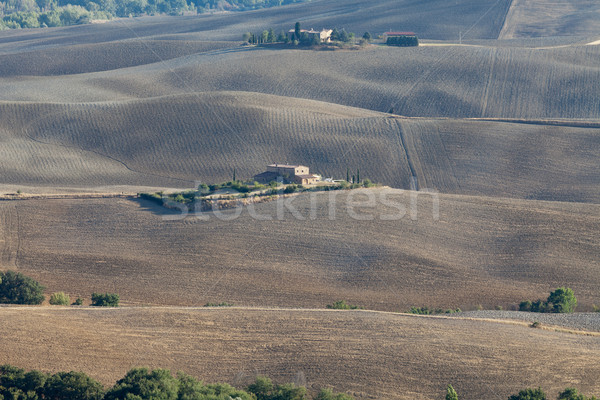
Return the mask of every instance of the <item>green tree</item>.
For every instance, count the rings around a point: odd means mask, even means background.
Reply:
[[[337,28],[334,28],[330,37],[331,41],[339,41],[340,39],[340,34]]]
[[[70,303],[70,297],[69,295],[64,293],[65,292],[56,292],[51,295],[49,302],[52,305],[69,305]]]
[[[4,273],[0,272],[0,303],[15,304],[25,304],[34,305],[41,304],[45,298],[43,294],[45,287],[40,284],[36,281],[18,272],[9,270]]]
[[[103,293],[105,294],[97,293],[93,293],[91,297],[92,301],[92,306],[116,307],[118,307],[119,303],[119,295],[114,293]]]
[[[252,34],[249,32],[247,32],[242,35],[242,40],[245,42],[250,42],[252,37]]]
[[[269,32],[266,30],[264,30],[261,34],[260,39],[262,44],[263,43],[267,43],[268,41]]]
[[[267,40],[269,43],[273,43],[277,41],[277,36],[273,28],[270,28],[268,32],[268,35]]]
[[[146,368],[135,368],[131,370],[108,391],[103,399],[108,400],[177,400],[179,392],[179,381],[171,375],[170,370],[161,369],[157,369],[150,371]]]
[[[364,39],[367,41],[371,41],[372,37],[370,33],[369,32],[365,32],[362,37]]]
[[[277,41],[280,42],[286,42],[287,40],[287,36],[283,30],[281,30],[277,38]]]
[[[586,400],[584,396],[579,394],[576,388],[567,388],[562,392],[560,393],[557,399],[558,400]]]
[[[447,387],[447,393],[445,399],[448,400],[458,400],[458,396],[457,393],[452,386],[452,385],[449,384]]]
[[[287,383],[289,384],[278,385],[273,389],[273,393],[268,400],[304,400],[306,397],[307,391],[306,387],[298,386],[292,383]]]
[[[347,42],[350,40],[349,37],[349,36],[345,29],[343,29],[339,32],[338,36],[338,40],[342,42]]]
[[[529,389],[521,390],[517,395],[513,395],[508,398],[508,400],[547,400],[546,394],[540,388],[536,389],[532,389],[528,388]]]
[[[577,305],[577,301],[574,294],[573,289],[567,288],[562,287],[557,289],[549,295],[547,301],[551,306],[553,311],[557,313],[572,313],[575,309]]]
[[[49,377],[44,386],[43,393],[45,400],[102,400],[104,396],[104,388],[100,383],[81,372],[60,372]]]
[[[271,393],[273,389],[273,384],[271,380],[267,377],[262,376],[258,376],[253,384],[249,385],[247,389],[248,393],[253,393],[256,397],[257,400],[269,400]]]
[[[300,22],[296,22],[295,25],[295,40],[300,41],[301,39],[301,27]]]

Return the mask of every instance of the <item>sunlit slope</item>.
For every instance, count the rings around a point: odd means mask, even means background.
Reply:
[[[396,118],[386,114],[320,102],[241,92],[220,92],[164,97],[135,101],[77,104],[48,104],[6,103],[0,106],[0,132],[6,145],[2,147],[2,178],[4,184],[97,186],[112,185],[193,187],[195,181],[214,182],[230,179],[235,167],[239,178],[249,179],[272,162],[300,163],[325,176],[344,180],[348,168],[353,173],[359,168],[363,177],[398,188],[409,188],[413,175],[421,189],[433,189],[441,192],[565,201],[600,202],[599,177],[595,170],[600,153],[600,130],[595,123],[541,123],[535,124],[492,121]]]
[[[600,5],[594,1],[568,0],[513,0],[503,28],[499,38],[563,36],[598,36],[600,32]]]
[[[0,362],[47,371],[82,370],[110,386],[133,366],[160,367],[184,371],[208,382],[226,381],[244,388],[258,375],[268,375],[279,383],[294,381],[307,386],[313,394],[321,388],[330,387],[352,394],[356,399],[442,399],[447,385],[451,383],[463,399],[470,400],[497,398],[503,399],[523,388],[540,385],[553,398],[567,386],[577,386],[583,393],[599,395],[593,379],[600,372],[598,364],[600,337],[583,336],[486,321],[432,318],[353,311],[218,309],[125,309],[102,310],[84,309],[70,310],[52,309],[1,309],[0,344],[15,350],[1,354]],[[54,333],[57,326],[62,327],[61,336]]]
[[[531,201],[439,195],[439,219],[437,215],[436,197],[426,194],[378,189],[370,191],[320,193],[314,197],[304,193],[285,204],[274,202],[257,204],[254,209],[203,216],[204,220],[170,213],[151,203],[120,199],[61,200],[1,202],[5,226],[19,225],[19,231],[6,228],[5,266],[17,265],[18,269],[42,281],[50,292],[63,290],[74,295],[86,296],[95,291],[116,291],[126,304],[202,305],[208,302],[228,301],[244,305],[322,307],[338,299],[381,310],[405,310],[414,305],[473,308],[479,303],[487,307],[514,305],[525,299],[546,298],[550,290],[566,285],[574,289],[583,311],[598,303],[598,288],[600,277],[597,234],[600,224],[600,206],[591,204]]]
[[[340,51],[282,50],[242,48],[214,50],[147,65],[95,73],[46,78],[36,77],[0,79],[0,99],[8,101],[69,102],[109,101],[207,91],[245,91],[316,100],[408,116],[523,118],[600,118],[600,68],[597,61],[600,56],[600,46],[576,46],[548,49],[498,47],[454,46],[407,48],[376,47],[360,51]],[[31,60],[22,54],[14,55],[23,59],[20,63],[35,64],[36,57],[33,52]],[[114,61],[102,61],[101,69],[113,68]],[[61,67],[48,63],[55,73]]]

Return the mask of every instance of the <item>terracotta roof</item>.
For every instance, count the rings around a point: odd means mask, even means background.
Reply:
[[[270,167],[287,168],[298,168],[300,167],[309,168],[301,165],[296,165],[278,164],[271,164],[267,166]]]

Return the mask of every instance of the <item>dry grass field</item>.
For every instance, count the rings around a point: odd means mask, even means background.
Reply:
[[[313,171],[336,178],[345,178],[346,168],[360,168],[364,177],[398,188],[409,188],[411,175],[415,175],[421,187],[448,193],[569,201],[600,202],[600,178],[595,169],[600,153],[600,123],[528,123],[470,120],[390,118],[391,115],[326,103],[243,92],[212,92],[120,102],[75,104],[20,103],[0,105],[0,135],[6,143],[0,150],[0,166],[4,167],[3,181],[16,191],[17,185],[54,187],[71,186],[142,185],[192,188],[196,180],[211,182],[229,179],[235,166],[241,178],[249,178],[263,169],[269,159],[309,164]]]
[[[258,374],[265,374],[280,382],[294,381],[305,384],[313,393],[323,387],[330,387],[353,394],[358,399],[382,399],[431,400],[443,398],[447,384],[452,383],[463,400],[505,399],[518,388],[541,385],[553,399],[564,387],[576,385],[586,394],[600,394],[595,383],[600,373],[599,356],[600,336],[588,336],[534,329],[522,324],[451,318],[422,317],[361,311],[249,309],[185,309],[125,308],[117,310],[25,308],[0,309],[3,323],[0,327],[0,347],[10,346],[14,350],[0,355],[0,361],[43,370],[84,370],[109,385],[124,375],[129,368],[140,365],[182,370],[210,382],[225,380],[244,387]],[[56,326],[61,328],[61,335],[56,335]]]
[[[562,0],[513,0],[499,38],[531,37],[546,36],[575,36],[598,35],[600,28],[600,6],[596,1]]]
[[[119,292],[125,305],[198,305],[224,301],[249,306],[322,307],[342,298],[374,310],[403,311],[415,306],[474,309],[479,303],[489,309],[499,304],[506,308],[525,299],[545,298],[556,286],[567,285],[575,290],[583,311],[600,302],[598,290],[600,273],[598,237],[600,206],[591,204],[516,200],[447,195],[439,195],[439,220],[435,220],[433,196],[422,193],[416,198],[417,208],[410,207],[415,192],[379,189],[354,192],[337,192],[301,195],[290,200],[290,209],[278,202],[256,204],[253,210],[244,209],[236,220],[234,211],[225,212],[223,219],[213,214],[202,214],[209,220],[201,220],[192,215],[182,221],[179,214],[167,214],[149,202],[118,199],[31,200],[0,202],[3,213],[5,266],[11,265],[45,283],[49,292],[62,291],[87,298],[95,291]],[[373,207],[368,207],[369,194]]]
[[[438,318],[391,314],[415,306],[468,309],[516,306],[521,300],[543,298],[560,285],[574,289],[582,312],[600,304],[600,99],[598,6],[590,1],[319,0],[282,7],[239,13],[121,19],[102,24],[0,32],[0,269],[16,269],[44,283],[47,294],[60,290],[89,300],[91,292],[117,292],[123,301],[120,309],[0,307],[0,362],[49,371],[80,369],[110,385],[131,367],[144,365],[182,370],[209,381],[227,381],[243,386],[258,374],[307,385],[313,393],[324,385],[355,395],[357,399],[439,399],[450,382],[464,400],[501,399],[525,387],[543,387],[553,399],[565,386],[575,386],[588,395],[600,395],[596,383],[600,378],[598,328],[584,335],[567,330],[599,326],[600,313],[584,315],[587,324],[564,320],[561,330],[528,328],[528,314],[507,322],[505,315]],[[301,195],[237,211],[186,217],[145,201],[125,197],[125,193],[193,188],[197,183],[229,180],[235,167],[238,178],[250,178],[272,162],[301,163],[326,177],[345,178],[347,168],[388,187]],[[319,51],[312,49],[241,46],[242,33],[289,29],[299,20],[305,28],[342,27],[357,33],[381,34],[389,29],[416,31],[424,45],[416,48],[390,48],[377,43],[360,50]],[[375,311],[336,312],[322,308],[340,299]],[[204,309],[206,303],[233,302],[234,308]],[[27,198],[16,191],[58,198]]]

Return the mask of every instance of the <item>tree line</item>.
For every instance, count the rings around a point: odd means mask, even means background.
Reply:
[[[5,272],[0,272],[0,303],[7,304],[36,305],[42,304],[45,298],[44,292],[45,287],[33,279],[19,272],[9,270]],[[91,298],[91,306],[118,307],[119,303],[119,295],[114,293],[92,293]],[[77,298],[72,304],[69,295],[62,292],[56,292],[51,295],[49,302],[52,305],[83,305],[83,299]]]
[[[257,377],[255,381],[243,391],[225,383],[206,384],[192,376],[179,372],[174,375],[168,370],[162,369],[133,368],[113,386],[107,389],[101,383],[82,372],[59,372],[55,374],[47,374],[36,370],[28,371],[9,365],[2,365],[0,369],[0,400],[158,400],[308,400],[307,389],[292,383],[284,384],[274,384],[268,377]],[[318,400],[353,400],[353,396],[324,389],[311,399]]]
[[[265,8],[311,0],[167,0],[0,0],[0,29],[51,27],[90,23],[94,19],[111,19],[115,17],[125,17],[162,14],[175,15],[180,15],[186,12],[204,13],[214,10],[245,10]]]

